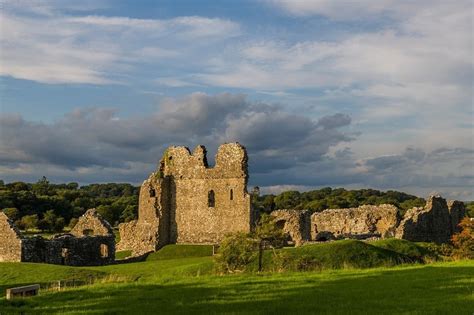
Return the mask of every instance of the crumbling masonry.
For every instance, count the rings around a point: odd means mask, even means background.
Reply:
[[[153,173],[142,183],[139,199],[139,219],[119,226],[121,240],[117,247],[121,250],[130,249],[136,255],[156,250],[167,244],[175,243],[215,244],[221,241],[227,233],[240,231],[249,233],[254,223],[255,216],[251,209],[250,196],[247,192],[248,171],[247,166],[247,153],[244,147],[237,143],[229,143],[219,146],[215,159],[215,166],[211,168],[207,164],[206,150],[204,146],[197,146],[191,155],[189,148],[176,146],[171,147],[166,150],[159,164],[159,169]]]
[[[21,235],[19,231],[3,212],[0,212],[0,262],[29,262],[58,264],[76,266],[84,266],[103,265],[113,263],[115,259],[115,239],[109,224],[98,215],[94,208],[87,211],[85,215],[80,218],[77,225],[73,229],[71,234],[61,234],[56,236],[51,239],[46,239],[40,236],[28,238]]]
[[[394,237],[414,241],[444,243],[449,241],[453,234],[459,232],[458,224],[466,216],[466,211],[462,202],[458,201],[447,201],[439,196],[431,196],[424,207],[416,207],[407,211],[404,216],[400,217],[398,209],[392,205],[365,205],[357,208],[335,209],[330,209],[312,214],[310,218],[298,210],[278,210],[271,212],[276,221],[294,241],[296,246],[308,241],[323,241],[347,238],[361,239],[386,238]],[[310,225],[310,233],[301,233],[308,230]]]

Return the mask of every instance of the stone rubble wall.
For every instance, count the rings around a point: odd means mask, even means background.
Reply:
[[[57,264],[76,266],[87,266],[102,265],[114,263],[115,259],[115,239],[113,234],[86,236],[77,237],[71,234],[66,234],[58,235],[51,239],[46,239],[40,236],[36,236],[28,238],[22,236],[19,231],[3,212],[0,212],[0,262],[27,262]],[[103,227],[110,227],[110,225],[103,219]],[[86,223],[91,221],[84,219]]]
[[[141,255],[156,250],[169,243],[170,231],[169,221],[170,222],[168,207],[169,199],[167,192],[169,188],[169,179],[165,179],[157,176],[157,173],[152,173],[148,179],[141,185],[139,201],[139,212],[138,219],[125,223],[119,225],[120,241],[117,246],[117,250],[131,250],[134,256]]]
[[[357,208],[335,209],[330,209],[320,212],[314,213],[311,217],[311,236],[312,240],[326,240],[329,238],[362,238],[379,237],[386,238],[395,236],[395,232],[399,221],[398,209],[392,205],[385,204],[376,206],[372,205],[364,205]]]
[[[300,246],[304,244],[304,242],[309,241],[311,237],[310,228],[309,211],[304,210],[284,209],[280,209],[272,212],[269,214],[275,218],[275,222],[278,226],[282,226],[284,232],[287,233],[296,246]]]
[[[396,232],[396,237],[411,241],[428,242],[445,243],[449,241],[454,233],[459,231],[458,224],[466,214],[464,207],[459,201],[452,201],[448,204],[445,199],[438,196],[431,196],[424,207],[416,207],[407,211]]]
[[[455,200],[451,200],[447,202],[448,210],[450,214],[451,222],[452,234],[460,233],[461,229],[459,226],[459,224],[462,220],[467,214],[464,203],[460,201]]]
[[[39,236],[24,239],[22,245],[22,262],[44,263],[77,266],[93,266],[110,264],[115,261],[115,241],[113,236],[102,236],[104,235],[92,236],[76,237],[70,234],[56,235],[52,240],[45,239]]]
[[[104,219],[102,217],[95,209],[88,209],[79,219],[76,225],[71,229],[70,234],[71,234],[77,237],[87,236],[85,232],[88,230],[92,232],[91,235],[113,235],[113,230],[110,224]]]
[[[6,214],[0,211],[0,262],[21,262],[21,249],[22,245],[21,234],[10,219],[6,215]]]

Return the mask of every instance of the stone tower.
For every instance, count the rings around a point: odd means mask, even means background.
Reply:
[[[175,243],[211,244],[219,242],[227,233],[236,231],[249,232],[253,225],[254,215],[251,209],[251,199],[247,191],[248,172],[247,167],[247,154],[245,148],[237,143],[229,143],[219,146],[215,159],[216,163],[214,167],[209,167],[207,163],[206,150],[204,146],[197,146],[192,153],[185,147],[174,146],[167,149],[160,161],[158,170],[150,175],[148,179],[144,181],[141,187],[139,201],[139,219],[120,226],[121,239],[119,249],[132,249],[135,254],[156,250],[166,244]]]

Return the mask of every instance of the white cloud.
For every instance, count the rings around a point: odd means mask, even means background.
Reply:
[[[201,40],[212,41],[235,36],[240,32],[239,25],[231,21],[217,18],[208,18],[195,16],[179,17],[168,19],[143,19],[89,15],[85,16],[65,16],[49,5],[42,6],[36,3],[36,7],[42,9],[31,14],[31,10],[26,10],[19,6],[7,6],[1,11],[2,27],[0,31],[1,43],[1,54],[0,75],[46,83],[87,83],[92,84],[125,83],[121,77],[130,73],[137,64],[159,63],[169,59],[182,57],[181,51],[193,52]]]

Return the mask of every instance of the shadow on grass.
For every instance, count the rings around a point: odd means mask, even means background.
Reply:
[[[191,314],[234,313],[257,314],[338,313],[342,314],[391,313],[441,313],[472,314],[474,307],[473,284],[474,267],[456,267],[425,266],[420,268],[343,272],[317,274],[313,273],[296,273],[292,274],[209,277],[197,278],[159,284],[143,284],[137,283],[100,285],[62,292],[47,294],[26,300],[14,301],[0,300],[0,309],[9,314],[17,312],[72,313],[120,314],[124,313],[137,314],[170,314],[174,313]]]

